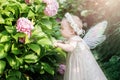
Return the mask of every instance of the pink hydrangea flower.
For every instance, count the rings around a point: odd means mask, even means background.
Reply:
[[[61,21],[61,19],[60,18],[56,18],[56,21],[60,23]]]
[[[29,4],[29,0],[25,0],[25,3],[28,4]]]
[[[34,0],[25,0],[25,1],[26,4],[30,4],[34,2]]]
[[[47,5],[44,11],[45,15],[49,16],[53,16],[57,14],[58,8],[54,5]]]
[[[19,18],[17,21],[17,28],[16,26],[17,32],[22,32],[28,35],[29,38],[31,34],[31,30],[34,28],[32,22],[29,22],[31,21],[26,18],[22,17],[23,18]]]
[[[58,70],[58,71],[62,76],[64,74],[66,66],[64,64],[60,64]]]
[[[44,3],[49,4],[53,1],[51,0],[43,0]]]
[[[45,10],[44,9],[44,14],[48,16],[52,16],[56,15],[58,10],[59,6],[58,2],[55,0],[43,0],[43,2],[47,4]]]
[[[24,43],[25,43],[25,38],[19,38],[19,42]]]
[[[44,3],[49,4],[56,3],[58,1],[54,0],[43,0]]]

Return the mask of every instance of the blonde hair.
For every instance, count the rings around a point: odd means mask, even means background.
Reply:
[[[72,15],[72,17],[73,19],[80,29],[83,27],[82,22],[82,21],[78,16]]]
[[[86,31],[82,30],[82,26],[83,28],[82,22],[79,17],[71,14],[67,12],[65,15],[66,22],[67,21],[70,25],[70,27],[74,30],[77,35],[81,35],[85,33],[84,32]]]

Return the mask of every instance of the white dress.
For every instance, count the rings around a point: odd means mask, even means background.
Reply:
[[[89,48],[82,38],[78,36],[75,36],[71,38],[68,42],[68,43],[73,45],[75,47],[73,51],[69,52],[68,52],[66,64],[66,68],[64,76],[64,80],[107,80],[107,79],[99,66],[91,52]],[[73,40],[77,43],[69,43],[70,40]]]

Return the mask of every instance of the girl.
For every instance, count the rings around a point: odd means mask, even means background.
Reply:
[[[61,28],[60,30],[63,37],[67,39],[68,40],[64,43],[60,42],[55,42],[54,44],[56,47],[60,47],[61,48],[67,52],[68,52],[66,64],[66,69],[65,71],[64,80],[107,80],[107,79],[99,66],[96,61],[90,50],[90,49],[83,39],[78,35],[80,35],[84,33],[84,31],[82,29],[83,25],[82,27],[82,21],[76,16],[72,15],[68,13],[66,13],[65,16],[66,17],[62,19],[61,24]]]

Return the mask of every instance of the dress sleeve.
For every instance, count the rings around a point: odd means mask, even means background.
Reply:
[[[69,43],[69,45],[66,49],[67,52],[71,52],[72,51],[76,48],[77,44],[77,41],[71,40]]]
[[[74,47],[72,48],[76,48],[77,44],[77,41],[72,41],[74,40],[70,41],[69,45],[70,44],[72,46]]]
[[[80,37],[74,37],[70,39],[66,42],[64,43],[58,43],[58,46],[64,50],[64,51],[71,52],[76,48],[79,41],[82,41],[78,38]]]
[[[79,42],[82,42],[82,39],[78,36],[76,36],[74,37],[69,40],[69,44],[71,47],[70,49],[69,46],[67,50],[70,52],[74,50],[77,46]]]

